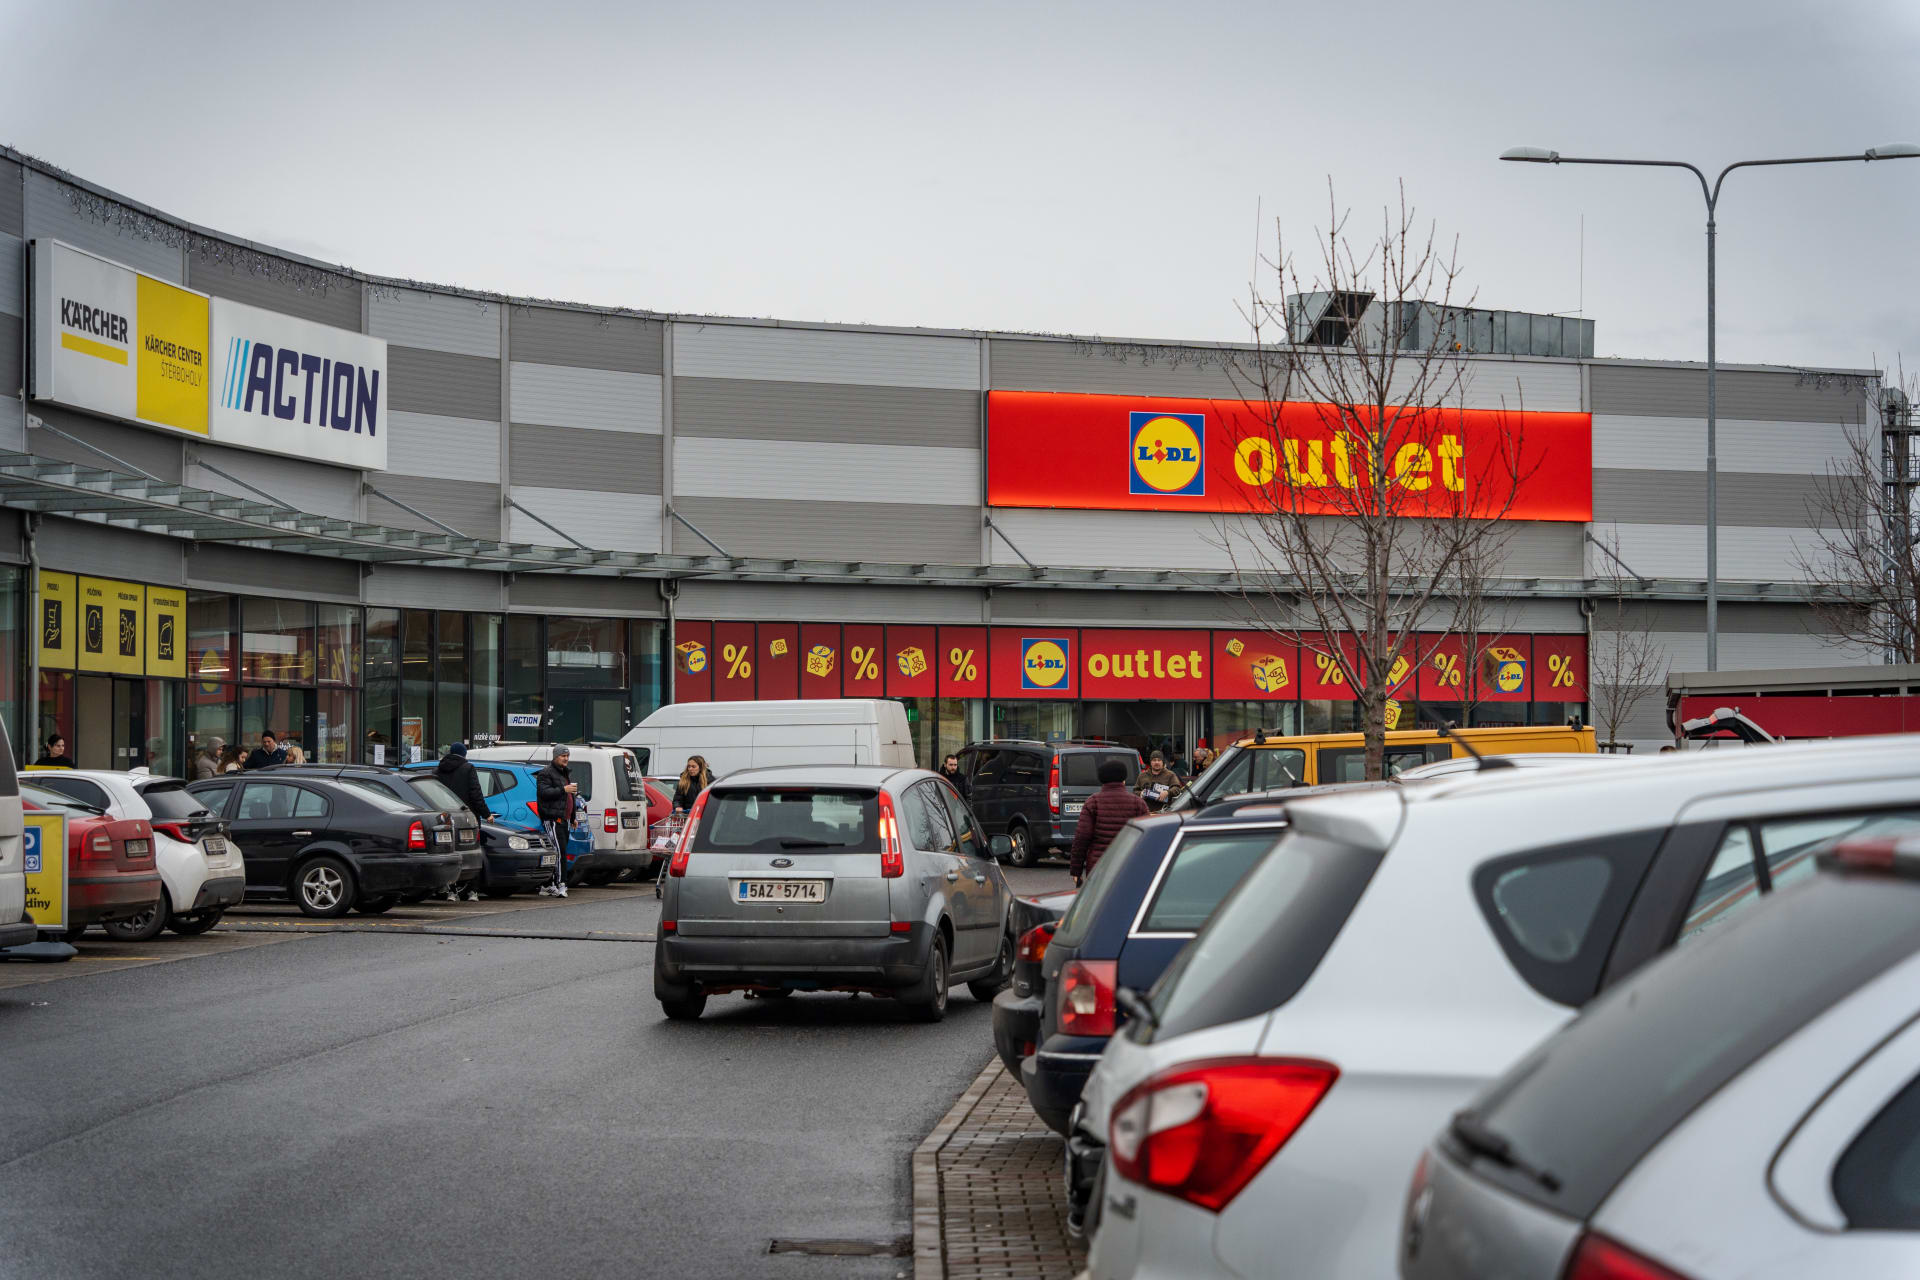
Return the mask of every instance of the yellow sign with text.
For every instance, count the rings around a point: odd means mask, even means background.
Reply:
[[[209,392],[207,384],[207,355],[210,331],[210,299],[141,274],[136,279],[136,311],[138,334],[136,353],[136,413],[142,420],[206,436],[209,432]]]
[[[39,613],[39,664],[42,669],[71,669],[75,666],[77,614],[76,575],[42,570],[38,575]]]
[[[79,671],[139,676],[144,674],[143,649],[143,621],[145,589],[141,584],[81,576],[77,580],[79,622],[77,664]]]
[[[23,847],[26,877],[26,916],[41,928],[66,929],[69,875],[64,814],[55,813],[29,813],[24,815]]]
[[[186,647],[185,593],[184,589],[149,586],[145,589],[145,672],[150,676],[181,678],[186,676]]]

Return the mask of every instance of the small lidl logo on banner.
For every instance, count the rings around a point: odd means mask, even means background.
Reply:
[[[698,641],[689,641],[676,645],[679,667],[683,673],[696,674],[706,670],[708,663],[708,656],[706,646]]]
[[[1285,660],[1281,657],[1269,655],[1254,661],[1250,666],[1254,685],[1259,692],[1272,693],[1285,689],[1290,681]]]
[[[1058,688],[1066,681],[1069,668],[1069,641],[1063,638],[1026,638],[1022,640],[1021,669],[1022,688],[1038,690]]]
[[[1205,492],[1204,455],[1205,418],[1200,414],[1173,414],[1138,411],[1130,413],[1130,454],[1129,493],[1143,495],[1200,496]]]

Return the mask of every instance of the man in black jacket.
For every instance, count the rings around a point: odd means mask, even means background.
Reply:
[[[578,786],[569,776],[570,751],[565,745],[557,744],[553,747],[551,762],[540,770],[535,778],[537,813],[556,853],[553,883],[539,890],[543,896],[567,897],[565,875],[568,838]]]
[[[484,824],[492,819],[476,769],[468,760],[468,747],[463,741],[451,744],[446,755],[442,756],[435,767],[435,776],[464,802],[477,821]]]
[[[287,757],[285,749],[281,747],[276,734],[270,730],[263,730],[260,736],[260,743],[248,756],[245,762],[245,768],[249,771],[286,763]]]

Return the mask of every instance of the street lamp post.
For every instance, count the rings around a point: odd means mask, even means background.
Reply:
[[[1729,173],[1739,168],[1920,158],[1920,146],[1900,142],[1854,154],[1743,161],[1727,165],[1710,184],[1701,169],[1685,161],[1646,160],[1563,156],[1557,152],[1533,147],[1513,148],[1501,154],[1502,161],[1556,164],[1580,164],[1683,168],[1692,173],[1700,183],[1707,210],[1707,424],[1706,447],[1706,660],[1708,670],[1718,670],[1717,480],[1716,213],[1721,186]]]

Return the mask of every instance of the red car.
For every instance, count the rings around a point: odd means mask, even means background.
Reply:
[[[155,865],[154,844],[149,823],[143,819],[115,819],[96,807],[47,788],[22,782],[21,791],[24,809],[29,812],[61,812],[66,818],[69,867],[66,938],[72,940],[92,925],[136,916],[159,905],[163,884]]]

